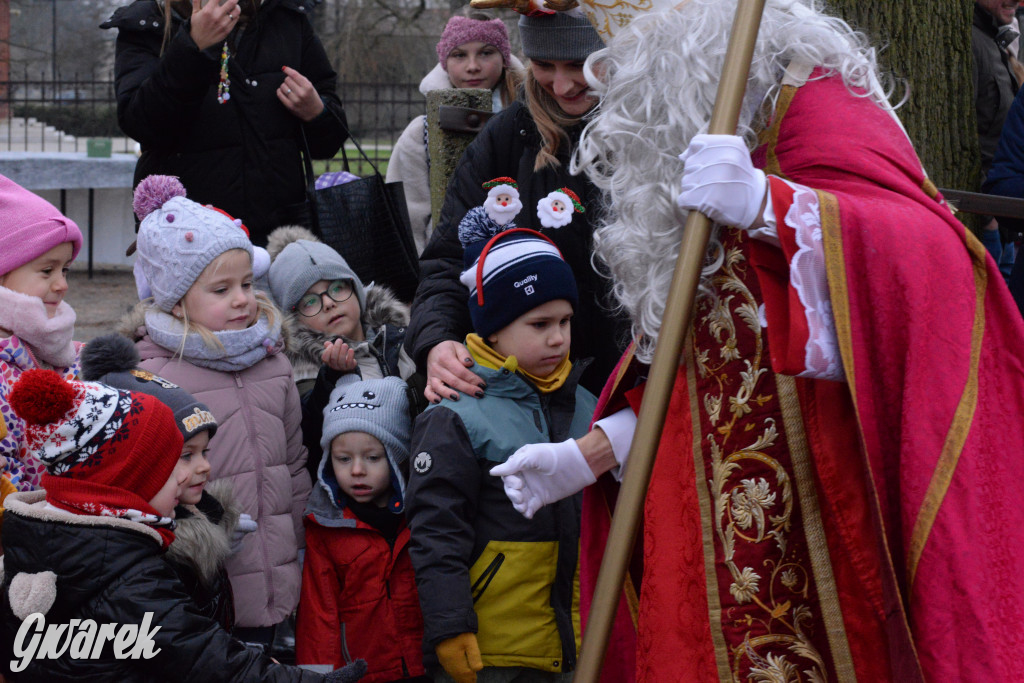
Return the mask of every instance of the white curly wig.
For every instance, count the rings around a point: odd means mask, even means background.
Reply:
[[[695,134],[707,131],[736,7],[736,0],[690,0],[673,10],[639,16],[611,40],[607,47],[591,55],[584,66],[587,79],[600,97],[572,160],[572,172],[584,171],[603,192],[607,206],[595,235],[595,266],[612,275],[615,298],[631,317],[638,358],[649,362],[660,328],[686,215],[675,203],[684,164],[677,158]],[[842,20],[823,14],[817,0],[768,0],[756,45],[738,131],[752,150],[757,144],[758,115],[765,100],[775,101],[784,67],[795,59],[841,75],[848,87],[875,99],[881,106],[888,107],[888,95],[881,83],[874,51],[863,34],[854,31]],[[701,290],[709,294],[708,279],[721,265],[722,258],[716,230],[708,250]]]

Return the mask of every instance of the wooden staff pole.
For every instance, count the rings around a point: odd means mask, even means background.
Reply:
[[[597,683],[624,583],[674,382],[684,339],[692,321],[695,295],[710,234],[711,221],[698,211],[690,211],[686,223],[660,332],[648,378],[625,474],[617,501],[585,631],[574,683]],[[739,0],[708,132],[712,134],[735,134],[765,0]]]

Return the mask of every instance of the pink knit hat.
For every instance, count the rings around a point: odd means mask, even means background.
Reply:
[[[451,52],[460,45],[470,42],[478,41],[495,47],[501,52],[504,66],[509,66],[510,60],[510,44],[506,27],[500,19],[481,20],[460,16],[453,16],[448,21],[437,45],[437,51],[439,62],[446,71],[446,61]]]
[[[71,241],[73,248],[72,258],[76,257],[82,246],[83,238],[78,226],[48,202],[0,174],[0,245],[0,275],[4,275],[37,258],[58,245]]]

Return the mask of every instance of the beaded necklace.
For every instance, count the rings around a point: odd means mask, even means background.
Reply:
[[[219,104],[223,104],[230,99],[230,80],[228,70],[228,64],[230,53],[227,40],[225,40],[222,48],[219,79],[217,95],[217,100]]]

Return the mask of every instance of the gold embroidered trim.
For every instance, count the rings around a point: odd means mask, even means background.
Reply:
[[[716,569],[716,558],[715,537],[710,513],[712,509],[709,492],[704,478],[705,466],[701,444],[702,426],[700,416],[700,404],[696,392],[695,366],[691,333],[684,347],[684,360],[686,368],[693,436],[692,451],[694,461],[696,490],[700,504],[704,562],[710,631],[714,648],[719,681],[732,681],[732,676],[729,660],[729,649],[726,644],[722,625],[722,613]]]
[[[775,375],[780,407],[799,495],[799,501],[809,556],[817,587],[820,607],[837,676],[839,681],[856,681],[856,675],[832,567],[832,563],[822,521],[820,505],[815,484],[815,477],[794,378],[786,375]]]
[[[972,259],[975,288],[975,311],[972,329],[970,362],[967,380],[940,455],[914,524],[907,552],[908,592],[912,592],[918,566],[933,525],[953,477],[977,407],[980,354],[985,325],[985,295],[987,287],[987,275],[984,246],[964,228],[965,242]]]
[[[764,172],[768,175],[781,175],[780,168],[775,149],[784,117],[798,89],[791,85],[783,85],[780,90],[770,127],[762,131],[759,137],[759,144],[767,146],[767,154]]]

